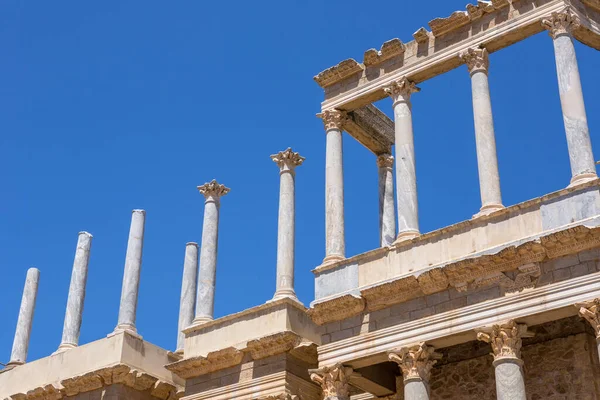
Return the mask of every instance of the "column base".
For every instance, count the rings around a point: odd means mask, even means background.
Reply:
[[[596,173],[584,173],[575,176],[571,178],[570,185],[569,183],[568,188],[572,187],[598,179],[598,177]]]
[[[53,355],[64,352],[71,349],[78,347],[76,344],[70,343],[61,343],[56,351],[53,353],[51,354]]]
[[[113,332],[107,335],[107,338],[109,338],[119,334],[124,333],[128,334],[131,336],[140,340],[143,340],[142,336],[138,333],[137,332],[135,327],[134,326],[122,324],[123,325],[118,325]]]
[[[213,317],[207,316],[201,316],[194,318],[191,325],[201,324],[213,321],[214,319]]]
[[[283,299],[289,299],[303,305],[303,304],[297,297],[294,291],[291,292],[277,293],[276,292],[273,298],[267,301],[267,303],[274,302]]]
[[[491,203],[493,204],[489,204],[482,206],[480,210],[477,214],[473,215],[472,219],[474,219],[482,216],[486,216],[491,214],[497,211],[501,210],[505,208],[506,207],[499,203]]]
[[[342,261],[346,259],[345,256],[337,254],[330,254],[332,255],[327,255],[324,259],[322,263],[322,265],[332,264],[337,262]]]
[[[3,370],[6,371],[14,368],[18,366],[26,364],[24,363],[26,362],[18,361],[9,361],[8,363]]]
[[[402,242],[408,241],[418,237],[420,236],[420,232],[416,230],[409,230],[411,231],[406,231],[398,233],[396,240],[394,241],[392,245],[396,245]]]

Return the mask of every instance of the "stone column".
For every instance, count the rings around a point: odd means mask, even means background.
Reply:
[[[600,299],[594,299],[594,300],[582,303],[575,304],[579,311],[579,315],[587,320],[595,331],[598,353],[600,356]]]
[[[388,355],[389,360],[397,363],[402,371],[404,382],[404,399],[409,400],[429,400],[429,383],[432,366],[441,358],[441,354],[435,352],[433,347],[421,343],[416,345],[405,347],[395,352],[390,352]]]
[[[475,216],[486,215],[503,208],[501,195],[496,146],[488,77],[489,59],[487,49],[472,48],[459,55],[462,61],[467,65],[471,78],[477,156],[481,199],[482,205],[479,213]]]
[[[534,335],[527,331],[527,325],[523,324],[517,324],[513,319],[508,322],[500,325],[494,325],[490,330],[478,332],[477,339],[491,344],[494,357],[493,365],[495,369],[495,377],[496,383],[497,399],[502,400],[527,400],[525,389],[524,376],[522,367],[523,363],[521,357],[522,337],[531,337]]]
[[[86,288],[88,269],[92,240],[93,236],[87,232],[80,232],[78,239],[72,272],[63,329],[62,339],[57,351],[58,352],[70,349],[78,346]]]
[[[276,290],[273,300],[288,297],[298,301],[294,288],[295,239],[295,168],[303,163],[305,158],[288,148],[284,151],[271,155],[272,160],[277,164],[280,170],[280,189],[278,223],[277,258],[277,267]]]
[[[13,368],[26,362],[33,318],[37,295],[38,286],[40,274],[39,270],[35,268],[30,268],[27,272],[17,323],[10,360],[6,368]]]
[[[198,244],[190,241],[186,246],[182,282],[178,327],[177,345],[176,354],[183,355],[184,351],[184,344],[185,336],[182,331],[192,324],[195,314],[195,299],[197,287],[198,259]]]
[[[345,259],[345,236],[344,213],[344,197],[343,164],[342,132],[343,124],[347,118],[346,114],[338,110],[327,110],[317,116],[323,120],[326,132],[326,203],[325,207],[326,215],[326,254],[323,264],[330,263]]]
[[[115,332],[126,331],[135,335],[137,331],[135,326],[139,286],[140,277],[142,262],[142,255],[145,224],[145,210],[133,210],[126,255],[120,304],[118,322]]]
[[[550,18],[543,20],[543,25],[548,31],[553,40],[560,96],[572,174],[571,186],[597,178],[586,114],[580,78],[573,40],[572,31],[578,27],[579,23],[576,17],[568,7],[565,11],[552,13]]]
[[[198,187],[198,189],[205,198],[205,204],[202,237],[200,259],[199,276],[196,305],[196,313],[193,323],[201,323],[213,320],[217,257],[220,198],[228,193],[230,189],[214,180],[210,182]]]
[[[380,236],[380,247],[386,247],[391,246],[395,240],[396,236],[396,230],[394,198],[393,170],[394,158],[391,154],[382,154],[377,157],[377,161],[379,182],[379,214]]]
[[[311,380],[320,385],[323,392],[323,400],[349,400],[349,377],[353,374],[353,369],[349,367],[345,367],[341,364],[337,364],[331,367],[326,367],[316,370],[309,371]]]
[[[386,93],[392,97],[395,125],[395,149],[396,171],[396,183],[398,218],[398,233],[395,243],[414,238],[420,235],[418,217],[418,211],[415,158],[411,103],[411,94],[420,91],[414,83],[404,77],[385,88]]]

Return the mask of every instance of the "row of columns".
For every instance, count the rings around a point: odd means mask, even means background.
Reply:
[[[379,170],[380,240],[382,248],[420,235],[419,225],[411,96],[421,90],[407,77],[403,77],[383,89],[392,98],[395,128],[395,161],[397,214],[397,235],[395,229],[393,203],[390,208],[390,201],[393,197],[393,181],[391,173],[383,159],[390,160],[391,154],[382,154],[377,159]],[[588,127],[579,72],[576,58],[572,32],[578,27],[577,16],[568,8],[563,11],[554,13],[548,18],[543,20],[543,24],[553,39],[559,90],[572,175],[570,185],[576,185],[597,178]],[[483,48],[472,48],[458,55],[467,66],[471,77],[474,121],[481,201],[481,209],[474,217],[489,214],[503,208],[499,176],[494,126],[488,78],[489,58],[487,50]],[[324,122],[326,133],[326,250],[324,264],[339,261],[345,258],[343,173],[342,164],[342,130],[347,117],[344,111],[330,109],[318,115]]]

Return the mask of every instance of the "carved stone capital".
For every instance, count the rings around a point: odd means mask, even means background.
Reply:
[[[595,332],[597,339],[600,339],[600,299],[597,298],[589,302],[578,303],[575,305],[579,310],[579,315],[587,320],[593,328]]]
[[[402,78],[398,80],[393,82],[384,88],[385,93],[389,95],[392,98],[394,105],[399,102],[409,102],[412,94],[420,91],[421,89],[417,87],[415,83],[411,81],[406,77],[402,77]]]
[[[545,29],[549,31],[549,35],[554,39],[560,35],[571,34],[573,29],[576,29],[580,23],[577,17],[570,8],[566,8],[566,9],[560,12],[556,12],[552,13],[550,17],[542,20],[542,24]]]
[[[352,368],[343,366],[343,365],[339,363],[331,367],[324,367],[320,369],[311,371],[310,376],[311,380],[321,386],[323,392],[323,396],[326,400],[331,397],[336,397],[340,399],[349,399],[349,378],[353,372]]]
[[[327,131],[334,129],[339,130],[343,130],[344,123],[347,121],[348,117],[346,113],[342,111],[335,109],[330,110],[326,110],[319,114],[317,114],[317,117],[322,119],[326,130]]]
[[[218,183],[214,178],[212,181],[203,185],[197,187],[200,193],[207,199],[210,197],[214,197],[219,198],[229,193],[230,189],[223,185]]]
[[[467,66],[470,74],[473,74],[477,72],[481,72],[488,73],[489,65],[489,55],[487,49],[474,48],[470,48],[459,55],[460,58]]]
[[[532,337],[534,334],[528,331],[528,328],[526,324],[518,324],[513,320],[511,320],[506,323],[499,325],[493,325],[490,331],[481,331],[477,333],[477,339],[491,344],[495,361],[502,358],[515,358],[520,359],[521,357],[522,337]]]
[[[292,171],[298,166],[302,165],[305,159],[305,157],[300,156],[298,152],[293,152],[291,148],[287,148],[287,149],[276,154],[270,156],[273,161],[277,164],[281,171]]]
[[[292,394],[288,392],[287,392],[277,395],[273,395],[261,397],[260,397],[256,400],[301,400],[301,397],[297,395]]]
[[[392,352],[388,353],[389,360],[397,363],[401,370],[405,381],[414,379],[418,379],[427,382],[429,381],[432,367],[443,356],[439,353],[436,353],[434,348],[423,343],[402,348],[396,352]]]
[[[378,168],[393,168],[394,162],[394,158],[392,155],[385,153],[387,154],[382,154],[377,157],[376,161]]]

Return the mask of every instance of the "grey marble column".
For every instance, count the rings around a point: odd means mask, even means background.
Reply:
[[[177,348],[175,353],[182,355],[184,352],[184,344],[185,336],[183,330],[192,324],[195,314],[195,301],[197,286],[198,262],[198,244],[190,241],[186,246],[182,282],[178,327]]]
[[[280,172],[280,189],[278,222],[277,263],[276,291],[273,300],[288,297],[298,301],[294,288],[295,243],[295,168],[303,163],[305,158],[288,148],[284,151],[271,155],[272,160],[278,165]]]
[[[33,318],[37,295],[38,286],[40,274],[39,270],[35,268],[30,268],[27,272],[17,323],[10,360],[6,368],[11,368],[15,366],[23,364],[26,362]]]
[[[196,313],[193,322],[194,324],[207,322],[213,320],[214,312],[214,301],[216,276],[218,238],[218,231],[220,200],[221,197],[229,193],[230,189],[219,183],[215,180],[198,187],[198,189],[205,198],[205,204],[202,237],[200,258],[199,277],[196,304]]]
[[[577,28],[579,23],[575,15],[568,8],[561,12],[554,12],[550,18],[543,20],[543,24],[553,39],[559,90],[567,141],[572,175],[571,186],[597,178],[588,125],[581,83],[572,35],[572,30]]]
[[[481,198],[482,206],[479,213],[474,216],[486,215],[503,208],[500,186],[494,127],[488,78],[489,60],[487,49],[472,48],[459,55],[467,66],[471,77],[475,133]]]
[[[431,374],[431,370],[436,363],[441,358],[441,354],[435,352],[434,348],[423,343],[420,343],[415,345],[403,347],[396,351],[388,353],[389,360],[397,363],[401,370],[404,380],[404,399],[409,400],[429,400],[429,382]]]
[[[343,155],[342,140],[342,133],[343,125],[347,117],[346,114],[338,110],[327,110],[317,116],[323,119],[326,132],[326,250],[326,254],[323,264],[330,263],[345,259],[345,234],[344,211]]]
[[[93,236],[87,232],[80,232],[78,238],[71,278],[61,343],[58,348],[57,352],[73,348],[78,346],[80,333],[86,288],[88,269],[92,240]]]
[[[145,224],[145,210],[133,210],[126,255],[120,304],[118,322],[115,332],[127,331],[134,334],[137,332],[135,323],[136,317],[140,277],[142,262],[142,255]]]
[[[395,240],[396,236],[396,221],[394,199],[393,169],[394,161],[394,157],[389,154],[382,154],[377,157],[379,192],[379,215],[380,237],[380,247],[386,247],[391,246]]]
[[[493,365],[495,369],[495,375],[497,399],[502,400],[527,400],[525,388],[523,368],[523,363],[521,359],[522,338],[527,337],[532,337],[533,333],[529,332],[526,324],[517,324],[513,319],[505,323],[493,326],[477,333],[477,339],[491,344],[494,357]]]
[[[420,235],[418,216],[418,210],[415,157],[412,116],[411,94],[420,91],[415,84],[404,77],[385,88],[386,93],[391,96],[393,103],[395,130],[396,189],[397,195],[398,233],[395,243],[412,239]]]

